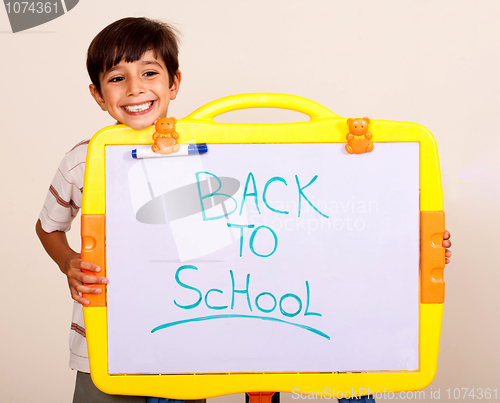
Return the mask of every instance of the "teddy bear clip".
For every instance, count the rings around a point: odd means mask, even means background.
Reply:
[[[356,118],[354,119],[350,118],[346,121],[349,128],[349,132],[346,137],[348,143],[345,147],[346,151],[350,154],[360,154],[370,152],[374,149],[374,144],[370,141],[373,135],[368,131],[368,127],[370,120],[367,116],[363,118]]]
[[[160,118],[155,121],[155,128],[156,130],[153,135],[153,139],[154,143],[151,148],[154,153],[163,154],[169,154],[179,152],[180,146],[177,142],[178,134],[175,130],[176,119],[173,117],[170,118]]]

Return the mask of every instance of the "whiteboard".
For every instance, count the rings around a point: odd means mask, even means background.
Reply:
[[[198,156],[137,160],[131,159],[131,150],[142,146],[106,145],[106,231],[108,343],[109,374],[165,373],[392,371],[418,371],[419,291],[419,143],[377,143],[375,152],[361,155],[348,155],[343,144],[209,144],[208,154]]]

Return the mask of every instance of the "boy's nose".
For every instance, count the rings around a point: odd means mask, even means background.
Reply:
[[[130,78],[128,84],[129,84],[127,88],[127,95],[132,96],[136,96],[145,92],[145,88],[143,84],[142,80],[135,78]]]

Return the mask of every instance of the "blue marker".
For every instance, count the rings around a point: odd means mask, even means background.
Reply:
[[[207,153],[208,148],[206,143],[197,143],[193,144],[180,144],[180,148],[178,152],[173,153],[169,154],[161,154],[153,152],[150,147],[137,149],[132,150],[132,157],[136,159],[153,158],[184,156],[190,155],[203,154]]]

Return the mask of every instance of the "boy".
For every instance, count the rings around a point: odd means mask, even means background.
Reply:
[[[166,24],[144,18],[124,18],[108,26],[95,37],[88,50],[87,69],[92,83],[89,87],[91,94],[103,111],[107,112],[118,122],[134,129],[143,129],[151,126],[157,118],[166,117],[170,101],[176,98],[181,80],[178,62],[178,47],[176,34],[172,28]],[[71,249],[67,241],[66,234],[81,205],[85,161],[88,141],[83,141],[67,153],[54,177],[36,227],[36,231],[46,251],[67,277],[71,296],[75,301],[70,346],[71,353],[70,367],[78,371],[73,403],[91,403],[124,402],[145,403],[148,398],[140,397],[107,395],[98,390],[91,381],[85,335],[82,306],[90,303],[80,293],[100,293],[100,290],[83,284],[107,284],[108,279],[82,273],[83,269],[98,273],[101,269],[97,266],[80,259],[80,254]]]
[[[107,112],[118,122],[135,129],[143,129],[151,125],[158,117],[166,117],[170,101],[176,99],[182,75],[178,69],[178,52],[177,39],[172,28],[165,24],[143,18],[125,18],[110,25],[98,34],[89,47],[87,61],[87,69],[92,82],[90,92],[102,110]],[[70,342],[71,353],[70,366],[78,371],[73,403],[146,402],[147,397],[111,396],[100,392],[93,384],[90,378],[82,306],[90,303],[80,293],[99,293],[100,289],[90,287],[83,284],[106,284],[108,279],[82,273],[83,269],[99,273],[100,267],[80,259],[80,254],[69,247],[66,234],[81,205],[84,170],[88,141],[76,145],[64,158],[54,178],[36,226],[36,231],[46,251],[67,277],[71,296],[75,301]],[[447,232],[442,246],[451,246]],[[279,394],[275,394],[273,401],[279,401]],[[447,259],[452,252],[446,251]]]

